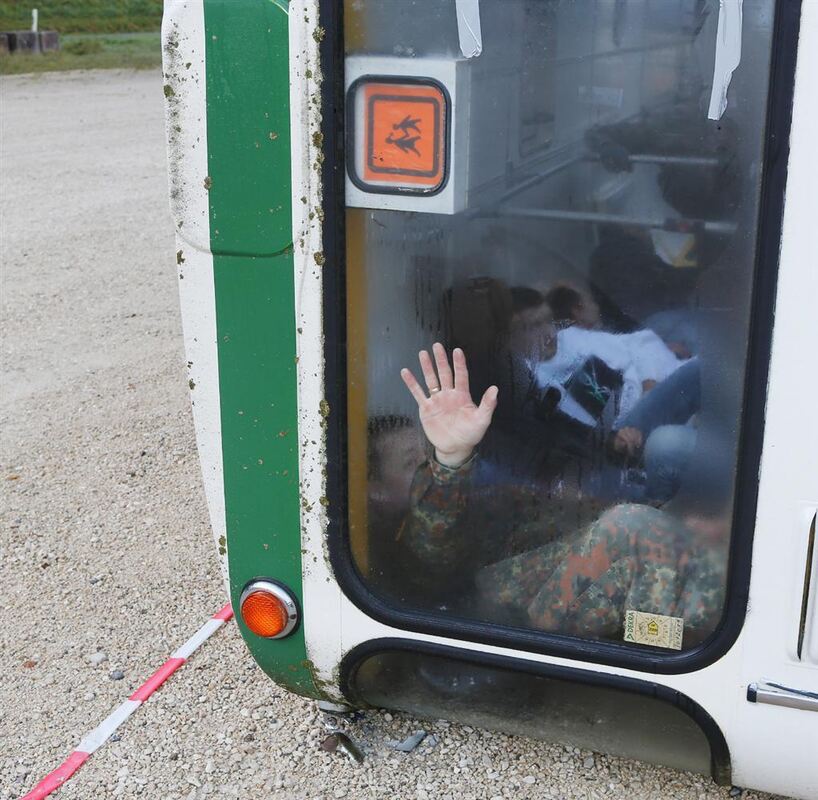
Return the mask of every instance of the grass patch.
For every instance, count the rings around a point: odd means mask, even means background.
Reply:
[[[73,41],[70,41],[64,45],[63,50],[66,54],[82,56],[103,52],[104,48],[102,42],[97,39],[81,38]]]
[[[161,38],[158,30],[150,33],[100,34],[66,35],[61,37],[61,50],[53,53],[35,54],[0,54],[0,74],[16,74],[65,70],[118,68],[129,69],[147,69],[161,66]]]
[[[20,0],[0,0],[0,30],[29,30],[31,25],[31,7],[39,7],[39,30],[57,30],[60,34],[77,33],[100,33],[145,32],[158,30],[161,24],[163,1],[159,0],[53,0],[25,3]]]

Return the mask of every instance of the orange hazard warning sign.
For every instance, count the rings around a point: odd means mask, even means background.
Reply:
[[[355,146],[364,148],[355,160],[363,168],[357,177],[364,184],[378,184],[374,191],[382,191],[390,186],[409,191],[413,189],[426,193],[442,186],[445,181],[447,152],[447,96],[438,84],[421,80],[403,83],[365,80],[357,89],[363,93],[361,108],[363,120],[359,116],[356,121],[363,129],[355,139]]]

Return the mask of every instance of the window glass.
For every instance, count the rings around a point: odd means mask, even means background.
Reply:
[[[657,697],[602,685],[592,685],[522,672],[508,668],[472,663],[455,658],[401,650],[369,655],[351,671],[350,687],[354,698],[375,707],[394,708],[435,720],[441,717],[474,726],[563,743],[708,774],[712,764],[718,769],[725,754],[717,749],[712,758],[707,738],[697,723],[677,707]]]
[[[461,55],[456,0],[345,0],[349,164],[370,157],[380,171],[370,184],[346,185],[349,532],[353,560],[367,586],[395,606],[508,626],[630,643],[635,648],[689,649],[711,634],[722,615],[750,312],[773,11],[773,0],[745,0],[739,29],[720,16],[719,0],[479,0],[482,52],[468,60]],[[741,56],[720,111],[721,73],[713,74],[718,48],[740,40]],[[434,193],[423,194],[401,170],[430,155],[439,146]],[[426,103],[435,87],[435,128],[408,103]],[[378,119],[367,119],[368,99],[377,89]]]

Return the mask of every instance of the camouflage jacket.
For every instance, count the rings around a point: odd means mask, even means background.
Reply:
[[[724,547],[699,547],[691,530],[679,518],[650,506],[628,504],[611,507],[588,524],[569,528],[565,517],[553,514],[554,502],[537,496],[533,489],[480,487],[474,480],[476,457],[454,471],[432,461],[419,468],[412,487],[411,508],[402,530],[403,541],[428,568],[425,580],[457,583],[466,574],[477,587],[475,614],[492,621],[591,637],[622,638],[625,612],[629,609],[684,618],[684,647],[700,641],[713,630],[720,617],[724,596],[726,553]]]

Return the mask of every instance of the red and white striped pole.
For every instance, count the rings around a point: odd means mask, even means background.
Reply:
[[[180,668],[195,651],[226,622],[232,618],[233,612],[228,603],[218,612],[189,639],[125,701],[113,710],[111,714],[83,738],[68,758],[56,769],[46,776],[20,800],[39,800],[46,797],[65,783],[85,762],[176,670]]]

